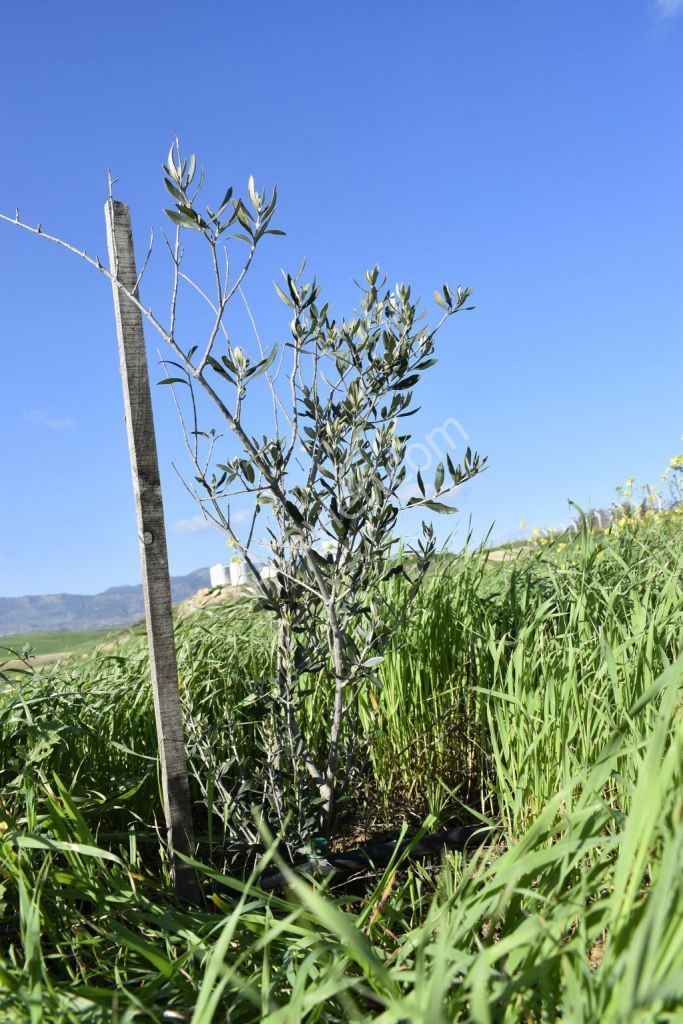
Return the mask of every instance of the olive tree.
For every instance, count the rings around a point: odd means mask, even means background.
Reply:
[[[331,827],[336,802],[363,774],[363,741],[359,726],[359,698],[364,688],[378,685],[377,671],[397,623],[383,583],[399,573],[416,594],[436,553],[433,527],[424,521],[420,539],[408,551],[398,547],[398,515],[407,508],[453,513],[443,498],[482,469],[486,461],[468,449],[458,466],[447,456],[427,483],[418,471],[413,486],[407,476],[407,418],[417,411],[413,392],[423,374],[435,366],[436,335],[450,318],[468,308],[469,288],[443,286],[435,295],[441,314],[430,327],[408,284],[389,287],[377,266],[367,271],[359,290],[359,306],[347,317],[336,319],[316,280],[305,281],[303,266],[274,287],[290,318],[286,343],[264,346],[253,317],[254,345],[236,344],[227,321],[230,303],[239,295],[261,240],[284,232],[273,226],[278,194],[258,191],[252,177],[242,198],[228,188],[215,206],[203,202],[205,182],[194,155],[185,161],[176,142],[164,166],[164,184],[174,203],[166,212],[175,234],[164,236],[172,270],[169,311],[165,321],[141,302],[137,288],[130,296],[167,345],[165,383],[172,388],[193,470],[189,487],[206,517],[225,532],[251,571],[260,607],[273,615],[277,630],[277,673],[264,687],[270,728],[262,797],[283,825],[294,810],[296,836]],[[206,306],[210,320],[202,343],[186,341],[179,327],[179,308],[186,288],[192,290]],[[325,717],[312,723],[305,708],[310,687],[324,688]],[[189,242],[202,246],[207,274],[185,272]],[[268,429],[250,427],[255,407],[262,416],[264,388],[273,414]],[[234,524],[234,501],[250,501],[252,518],[246,530]],[[261,575],[258,548],[265,538],[270,572]],[[66,245],[109,277],[100,261]],[[218,423],[204,423],[208,399]],[[244,257],[234,266],[234,247],[242,245]],[[41,234],[46,233],[22,222],[17,212],[15,223]]]

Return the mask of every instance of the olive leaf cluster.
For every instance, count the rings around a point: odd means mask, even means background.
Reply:
[[[165,187],[175,202],[175,208],[163,211],[176,226],[202,231],[209,242],[216,242],[228,230],[239,225],[243,231],[232,231],[232,237],[238,238],[253,246],[266,234],[283,235],[283,231],[269,227],[277,202],[277,189],[273,188],[270,199],[266,202],[266,196],[256,191],[253,176],[249,178],[248,193],[252,209],[240,198],[233,198],[233,188],[229,186],[221,202],[215,210],[206,205],[200,214],[195,205],[204,184],[204,171],[201,167],[197,176],[197,159],[193,154],[187,160],[181,157],[178,143],[172,145],[166,162],[163,166]]]

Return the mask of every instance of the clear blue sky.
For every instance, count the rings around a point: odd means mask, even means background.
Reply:
[[[115,5],[39,0],[3,10],[0,204],[104,256],[103,204],[108,166],[120,178],[116,194],[131,204],[140,253],[166,202],[159,169],[174,135],[199,155],[217,192],[229,183],[244,189],[249,174],[280,189],[279,224],[288,234],[263,246],[251,294],[262,330],[271,338],[286,335],[286,312],[265,287],[282,266],[294,269],[304,255],[340,314],[354,302],[352,278],[377,261],[428,299],[443,280],[473,286],[477,308],[441,335],[441,361],[421,388],[422,412],[412,423],[417,441],[450,417],[457,418],[491,466],[460,498],[462,532],[470,515],[479,534],[494,523],[494,537],[515,536],[520,520],[545,526],[568,521],[567,499],[605,505],[626,475],[656,481],[670,455],[682,449],[681,363],[683,326],[683,3],[678,0],[503,0],[349,3],[120,2]],[[140,579],[110,289],[93,271],[47,244],[0,223],[0,462],[0,596],[61,591],[89,592]],[[172,571],[179,574],[225,557],[219,534],[186,528],[197,512],[169,467],[180,451],[180,437],[167,389],[155,389]],[[161,279],[151,276],[146,302],[165,302]]]

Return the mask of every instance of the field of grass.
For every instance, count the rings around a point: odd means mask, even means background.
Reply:
[[[99,643],[125,635],[125,630],[108,628],[95,630],[31,632],[4,636],[0,636],[0,656],[5,654],[7,650],[14,651],[21,653],[24,648],[29,647],[32,655],[39,656],[57,653],[84,653],[93,649]]]
[[[478,853],[451,854],[437,867],[395,862],[370,882],[363,897],[312,886],[294,877],[289,892],[267,895],[258,889],[259,872],[276,853],[253,824],[253,803],[268,815],[268,721],[259,699],[273,666],[273,628],[244,601],[216,607],[178,625],[177,638],[197,830],[197,867],[207,898],[201,910],[179,905],[173,898],[158,828],[161,816],[147,659],[142,641],[23,677],[0,695],[0,1020],[12,1022],[325,1022],[362,1021],[425,1024],[564,1021],[645,1024],[683,1020],[683,516],[674,512],[541,544],[511,561],[490,563],[480,550],[443,562],[409,612],[362,708],[368,758],[365,798],[352,807],[336,841],[427,823],[428,828],[476,819],[488,833]],[[328,713],[329,688],[318,682],[306,698],[311,744]]]

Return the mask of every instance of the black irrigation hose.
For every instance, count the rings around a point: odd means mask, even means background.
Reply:
[[[408,850],[408,861],[420,860],[448,850],[463,850],[477,847],[483,843],[491,831],[486,825],[472,824],[426,835],[417,841],[407,838],[398,844],[394,841],[370,844],[357,849],[329,855],[323,858],[292,864],[290,870],[296,873],[322,878],[332,875],[339,878],[388,866],[393,856],[399,856]],[[257,882],[262,891],[287,887],[289,883],[287,876],[278,868],[271,868],[263,873]]]

